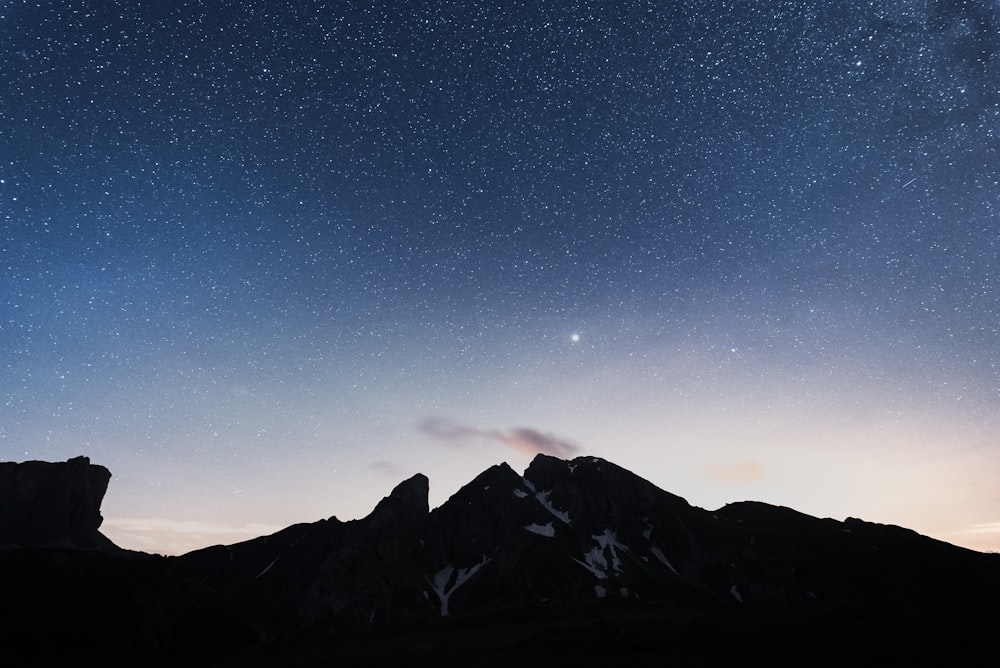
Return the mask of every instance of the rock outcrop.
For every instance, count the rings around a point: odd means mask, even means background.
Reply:
[[[100,508],[111,477],[110,471],[102,466],[91,464],[87,457],[77,457],[58,464],[40,461],[12,462],[0,462],[0,549],[50,547],[64,547],[84,549],[114,549],[114,544],[98,531],[103,521]]]

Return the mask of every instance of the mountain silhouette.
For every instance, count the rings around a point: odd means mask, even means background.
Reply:
[[[274,534],[232,545],[208,547],[175,558],[118,550],[98,533],[99,505],[108,479],[84,457],[61,464],[0,464],[0,499],[19,502],[0,513],[0,591],[10,618],[3,626],[4,645],[85,663],[126,663],[140,657],[175,658],[179,663],[233,656],[250,665],[272,655],[280,663],[320,664],[329,659],[391,661],[395,653],[422,653],[427,660],[506,664],[552,656],[594,666],[613,654],[656,658],[731,657],[736,648],[707,638],[755,638],[774,656],[798,657],[798,649],[861,631],[903,650],[930,656],[925,625],[948,635],[953,658],[956,638],[972,648],[1000,614],[1000,555],[975,552],[889,525],[815,518],[788,508],[755,502],[734,503],[712,512],[698,508],[625,469],[594,456],[565,460],[539,454],[521,476],[505,463],[488,468],[433,511],[428,506],[428,479],[418,474],[399,484],[366,518],[344,522],[335,518],[291,526]],[[66,523],[66,503],[48,499],[88,499],[78,524]],[[842,650],[811,657],[810,663],[846,658]],[[32,478],[48,480],[44,499],[23,489],[41,489]]]

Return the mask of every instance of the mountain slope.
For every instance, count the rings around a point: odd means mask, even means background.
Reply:
[[[382,627],[402,621],[467,614],[547,602],[583,602],[604,599],[651,601],[673,609],[790,606],[822,609],[875,607],[995,606],[1000,597],[1000,556],[972,552],[898,528],[850,520],[844,522],[810,517],[790,509],[751,502],[732,504],[712,513],[696,507],[620,467],[598,458],[579,458],[568,462],[539,454],[521,477],[506,464],[490,467],[438,508],[427,510],[427,479],[419,475],[399,485],[367,518],[345,523],[332,519],[293,528],[241,544],[198,551],[172,560],[174,578],[199,582],[200,601],[238,612],[242,625],[273,638]]]
[[[10,609],[21,611],[2,639],[12,645],[73,629],[76,643],[126,655],[231,651],[252,646],[364,637],[415,628],[438,634],[442,623],[505,624],[504,619],[575,619],[586,610],[612,611],[613,620],[638,615],[651,630],[665,615],[716,614],[761,611],[787,619],[799,614],[874,613],[899,616],[945,611],[997,616],[1000,609],[1000,555],[978,553],[921,536],[910,530],[849,519],[843,523],[757,502],[734,503],[710,513],[609,462],[591,456],[565,461],[539,454],[521,476],[504,463],[487,469],[435,510],[427,506],[428,479],[419,474],[399,484],[365,519],[343,522],[335,518],[291,526],[277,533],[233,545],[213,547],[170,558],[121,552],[58,548],[0,551],[0,592]],[[112,642],[101,629],[120,628],[122,637]]]

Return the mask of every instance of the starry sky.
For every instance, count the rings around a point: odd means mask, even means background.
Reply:
[[[82,453],[113,471],[102,531],[124,547],[169,553],[256,536],[296,522],[362,517],[400,481],[418,471],[430,476],[432,507],[490,465],[505,461],[521,471],[535,454],[603,456],[706,509],[753,498],[820,516],[894,523],[974,549],[1000,550],[1000,5],[992,0],[753,1],[747,0],[599,0],[135,1],[0,1],[0,460],[62,460]]]

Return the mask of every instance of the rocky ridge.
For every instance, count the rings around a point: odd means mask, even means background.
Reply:
[[[587,457],[566,461],[539,454],[521,476],[504,463],[487,469],[435,510],[427,506],[428,479],[419,474],[401,483],[365,518],[344,522],[334,518],[291,526],[277,533],[233,545],[212,547],[171,558],[146,555],[66,551],[83,545],[60,542],[61,550],[8,550],[0,564],[0,595],[49,621],[45,601],[80,600],[79,619],[100,609],[101,626],[117,622],[128,651],[181,651],[192,648],[246,647],[384,632],[445,620],[557,606],[654,606],[658,610],[981,610],[1000,611],[1000,555],[978,553],[925,537],[906,529],[849,519],[843,522],[812,517],[787,508],[746,501],[708,512],[603,459]],[[106,480],[98,470],[88,500],[102,497]],[[32,635],[30,614],[19,619],[23,626],[15,639]],[[88,506],[86,527],[94,528],[94,510]]]

